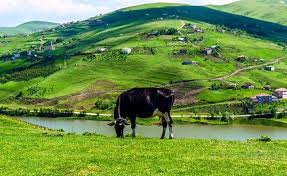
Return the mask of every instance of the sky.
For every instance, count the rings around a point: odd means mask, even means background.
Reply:
[[[184,3],[188,4],[197,5],[218,4],[216,5],[224,4],[232,2],[237,0],[0,0],[0,26],[5,27],[11,26],[15,26],[24,22],[36,20],[63,23],[71,21],[83,20],[97,15],[106,13],[118,9],[126,7],[140,4],[160,2],[180,3]]]

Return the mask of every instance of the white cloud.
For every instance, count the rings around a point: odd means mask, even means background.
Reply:
[[[69,21],[82,20],[91,17],[96,16],[97,14],[110,12],[110,11],[121,8],[140,4],[160,2],[181,3],[187,3],[195,5],[220,4],[229,3],[237,0],[0,0],[0,26],[12,26],[26,21],[35,20],[40,20],[60,22],[65,22]]]

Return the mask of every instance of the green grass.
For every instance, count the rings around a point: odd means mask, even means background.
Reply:
[[[275,141],[266,143],[253,141],[247,142],[235,142],[212,140],[178,140],[142,139],[141,138],[133,139],[128,138],[122,139],[94,135],[90,136],[74,135],[69,135],[43,129],[1,116],[0,121],[1,126],[0,131],[1,136],[0,145],[1,152],[0,159],[1,175],[286,175],[286,159],[287,145],[286,141]]]
[[[0,35],[9,35],[26,34],[30,34],[36,32],[38,32],[53,28],[57,27],[59,25],[58,23],[54,23],[41,21],[31,21],[19,25],[15,27],[0,27]]]
[[[212,6],[213,8],[227,12],[250,17],[268,21],[282,24],[286,25],[287,23],[287,17],[286,19],[287,13],[287,3],[285,0],[281,1],[277,0],[240,0],[240,1],[225,5],[221,6]],[[285,2],[285,4],[283,3],[281,2]]]

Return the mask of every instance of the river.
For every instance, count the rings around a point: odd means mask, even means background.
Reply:
[[[262,135],[265,135],[277,140],[287,140],[287,128],[275,127],[259,125],[243,125],[239,124],[227,125],[211,125],[189,124],[184,125],[174,125],[174,130],[175,138],[203,139],[214,139],[227,140],[244,141],[251,138],[258,138]],[[57,130],[62,129],[66,132],[75,133],[80,134],[86,132],[91,132],[104,135],[110,136],[114,136],[115,134],[114,128],[107,125],[108,122],[101,121],[85,120],[67,120],[63,118],[53,118],[31,117],[14,117],[16,118],[30,123]],[[161,134],[162,127],[158,126],[145,126],[137,125],[136,133],[143,137],[147,137],[149,138],[154,137],[159,138]],[[131,131],[130,126],[127,126],[125,130],[125,134],[130,133]]]

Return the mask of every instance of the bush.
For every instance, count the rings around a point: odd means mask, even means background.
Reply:
[[[115,106],[115,100],[111,99],[107,99],[103,100],[104,99],[99,99],[97,100],[96,100],[95,104],[95,108],[101,110],[106,110],[113,109]]]
[[[258,141],[263,142],[269,142],[273,140],[268,136],[261,136],[258,140]]]

